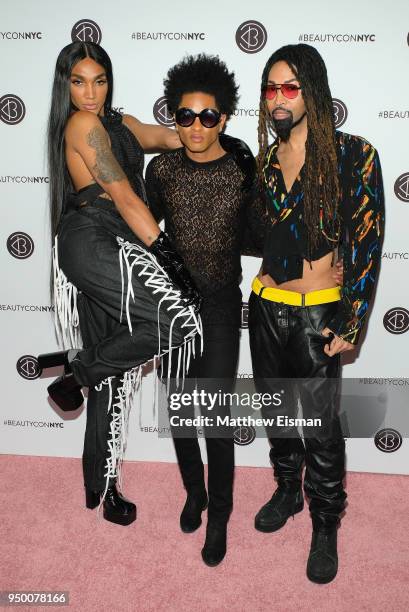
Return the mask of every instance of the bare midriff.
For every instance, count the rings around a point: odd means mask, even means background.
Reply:
[[[330,252],[321,258],[310,263],[306,260],[303,261],[303,274],[301,278],[282,283],[278,285],[270,275],[259,273],[258,277],[264,286],[302,293],[307,293],[313,291],[331,288],[338,285],[333,277],[336,268],[331,265],[333,254]]]

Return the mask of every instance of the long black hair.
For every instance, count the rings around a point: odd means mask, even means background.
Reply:
[[[68,119],[75,108],[71,102],[70,89],[70,78],[73,67],[80,61],[89,57],[105,69],[108,85],[108,89],[104,107],[105,112],[111,110],[113,90],[113,78],[111,61],[104,49],[95,43],[75,42],[63,47],[57,59],[54,76],[50,113],[48,123],[48,154],[50,197],[51,239],[53,243],[56,234],[66,195],[73,187],[67,168],[65,158],[65,151],[64,132]]]
[[[268,145],[268,133],[271,127],[271,120],[264,97],[264,88],[267,84],[270,70],[275,63],[283,61],[288,65],[300,83],[307,114],[308,130],[306,146],[304,190],[304,219],[309,231],[310,246],[316,246],[322,232],[332,242],[337,242],[337,218],[339,198],[338,166],[337,161],[334,116],[332,98],[328,82],[327,71],[323,58],[314,47],[304,44],[283,46],[272,54],[264,68],[262,76],[259,112],[258,137],[259,144],[258,165],[261,174]]]

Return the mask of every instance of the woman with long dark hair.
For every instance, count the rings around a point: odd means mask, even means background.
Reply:
[[[51,397],[63,410],[74,410],[82,404],[81,386],[89,387],[83,465],[87,508],[93,508],[103,501],[105,519],[124,526],[136,519],[136,507],[120,494],[120,466],[125,447],[128,416],[132,394],[141,377],[141,365],[154,357],[170,353],[178,346],[178,364],[189,358],[191,340],[201,327],[196,313],[201,302],[193,282],[166,235],[160,229],[146,206],[143,178],[143,150],[174,148],[179,146],[178,136],[166,128],[144,125],[133,117],[112,111],[113,78],[111,62],[106,52],[97,44],[76,42],[65,46],[57,57],[48,130],[51,217],[53,248],[53,287],[58,337],[66,351],[39,355],[39,365],[43,369],[63,364],[65,373],[47,388]]]

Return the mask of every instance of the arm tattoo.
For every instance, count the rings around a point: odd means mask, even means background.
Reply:
[[[106,134],[104,130],[98,126],[91,129],[87,136],[87,144],[96,151],[96,162],[92,169],[98,179],[108,184],[113,182],[122,180],[126,178],[126,176],[113,154],[109,146]]]

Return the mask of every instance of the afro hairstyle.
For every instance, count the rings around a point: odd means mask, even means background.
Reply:
[[[229,118],[234,112],[238,102],[238,86],[235,81],[235,76],[233,72],[229,72],[225,63],[220,60],[218,56],[202,54],[194,56],[189,55],[170,69],[164,82],[164,92],[170,112],[174,113],[178,108],[181,98],[185,93],[202,92],[214,96],[218,109]]]

